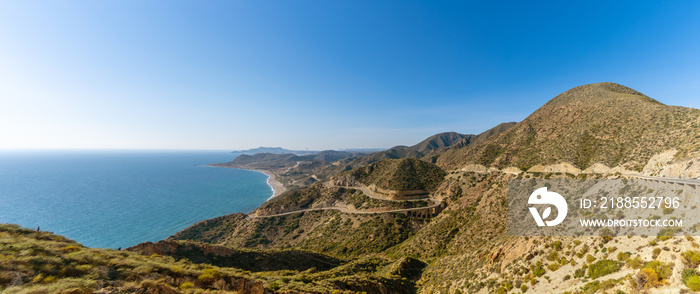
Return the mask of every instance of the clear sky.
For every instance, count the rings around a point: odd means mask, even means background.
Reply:
[[[504,121],[519,121],[561,92],[578,85],[606,81],[627,85],[669,105],[700,105],[700,1],[338,1],[232,1],[0,1],[0,148],[244,149],[261,146],[279,146],[291,149],[383,148],[401,144],[410,145],[438,132],[478,133]]]

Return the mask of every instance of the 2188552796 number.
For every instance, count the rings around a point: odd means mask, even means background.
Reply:
[[[661,207],[666,208],[676,208],[680,207],[680,201],[679,197],[606,197],[600,198],[601,203],[600,208],[606,209],[607,208],[617,209],[628,208],[646,208],[653,209]]]

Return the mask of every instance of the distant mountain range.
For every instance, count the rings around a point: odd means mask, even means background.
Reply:
[[[246,150],[236,150],[231,153],[236,153],[247,154],[249,155],[262,153],[277,154],[290,154],[301,155],[318,153],[320,151],[311,151],[307,150],[303,151],[299,150],[290,150],[279,147],[260,147]]]
[[[236,150],[231,152],[249,155],[257,154],[261,153],[276,154],[286,154],[303,155],[314,154],[319,153],[324,151],[306,150],[291,150],[279,147],[260,147],[246,150]],[[343,152],[358,153],[370,153],[382,151],[387,149],[375,148],[360,148],[358,149],[338,149],[337,151]]]

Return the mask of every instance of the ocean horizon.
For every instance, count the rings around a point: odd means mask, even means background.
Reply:
[[[0,222],[17,224],[28,228],[57,233],[90,247],[113,248],[125,248],[143,242],[161,240],[199,221],[239,212],[247,213],[269,199],[274,192],[268,182],[268,176],[261,172],[248,170],[212,167],[205,165],[233,160],[238,154],[225,151],[151,150],[0,150]]]

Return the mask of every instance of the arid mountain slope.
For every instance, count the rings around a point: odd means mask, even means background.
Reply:
[[[583,170],[595,163],[601,163],[611,167],[622,166],[628,169],[640,171],[653,155],[674,148],[678,150],[677,157],[683,158],[696,154],[700,147],[700,111],[676,106],[667,106],[632,89],[613,83],[599,83],[577,87],[558,95],[513,128],[484,140],[459,148],[454,148],[439,156],[436,163],[448,169],[456,169],[468,164],[479,164],[501,168],[511,166],[525,170],[537,164],[543,165],[568,162]]]
[[[348,214],[335,211],[312,211],[277,217],[247,217],[241,214],[229,215],[205,221],[192,226],[170,237],[169,240],[189,240],[249,249],[277,249],[294,248],[314,251],[340,258],[355,258],[370,254],[378,253],[402,242],[415,233],[425,221],[416,219],[398,213],[376,214]]]
[[[657,154],[672,150],[672,161],[696,156],[700,145],[700,111],[662,104],[634,90],[611,82],[577,87],[555,97],[520,123],[503,124],[478,136],[466,136],[448,146],[438,146],[439,135],[422,145],[431,148],[428,156],[412,147],[398,147],[368,156],[346,159],[327,169],[325,178],[352,175],[361,184],[400,189],[393,182],[419,184],[434,170],[445,178],[430,188],[431,195],[445,202],[446,208],[430,220],[394,213],[375,215],[357,215],[332,211],[318,211],[268,218],[247,218],[242,215],[227,216],[201,223],[177,234],[171,239],[204,241],[238,247],[265,249],[291,248],[309,250],[339,258],[362,258],[369,255],[395,260],[411,258],[427,264],[417,283],[419,293],[594,293],[598,290],[632,292],[642,289],[663,290],[685,288],[689,277],[698,276],[686,258],[694,256],[695,238],[642,238],[565,237],[559,238],[507,236],[507,182],[515,178],[602,178],[623,176],[612,174],[581,174],[489,171],[477,172],[459,171],[466,164],[480,164],[497,168],[516,167],[524,171],[533,166],[569,162],[582,170],[596,163],[640,170]],[[258,209],[262,215],[330,203],[348,203],[363,198],[356,190],[325,186],[318,182],[307,188],[290,192]],[[447,175],[429,162],[450,171]]]
[[[374,153],[369,155],[356,157],[343,162],[334,168],[328,169],[324,174],[332,175],[355,168],[364,166],[383,159],[415,158],[434,163],[438,156],[447,150],[454,148],[459,148],[467,146],[474,142],[478,142],[505,131],[517,124],[514,122],[502,123],[478,135],[465,135],[452,132],[440,133],[432,136],[412,146],[396,146],[384,151]]]
[[[446,174],[441,168],[431,163],[426,162],[413,158],[405,158],[403,159],[384,159],[370,164],[364,167],[358,168],[348,172],[346,174],[355,180],[365,185],[375,185],[380,188],[391,190],[419,190],[434,191]]]
[[[413,149],[419,152],[424,153],[434,150],[451,146],[463,140],[471,141],[474,138],[478,136],[474,135],[467,135],[461,134],[454,132],[447,132],[443,133],[440,133],[427,138],[426,139],[411,147]]]

